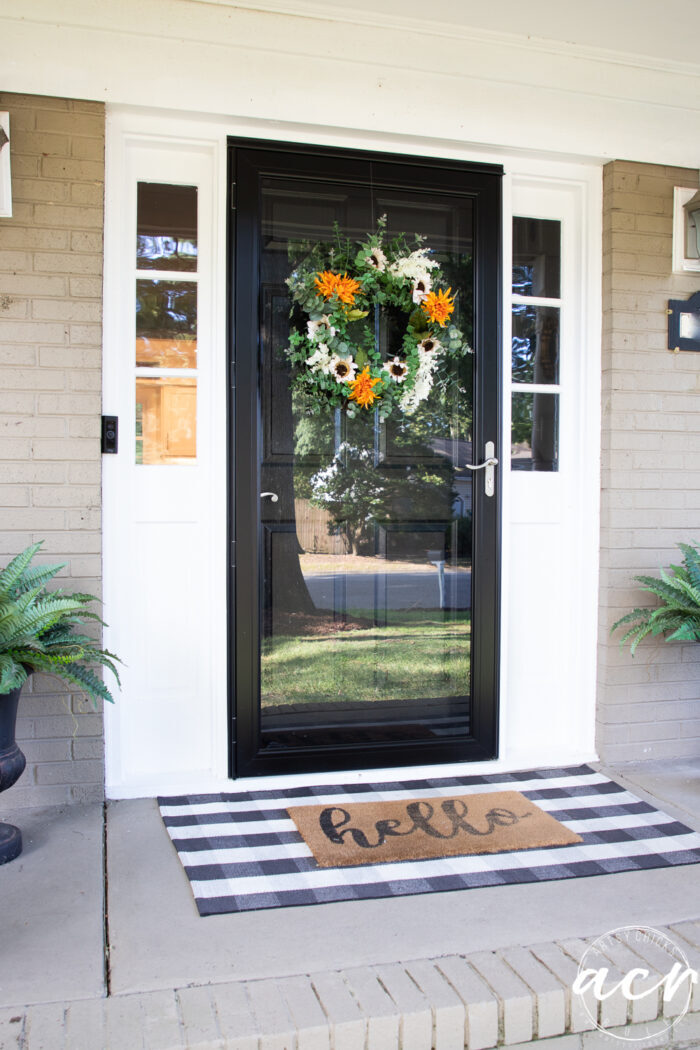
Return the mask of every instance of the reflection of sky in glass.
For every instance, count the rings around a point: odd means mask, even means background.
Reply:
[[[169,236],[154,236],[139,234],[137,246],[138,264],[141,268],[195,270],[197,258],[197,245],[192,239],[179,239]],[[148,263],[147,268],[143,263]]]
[[[163,269],[195,272],[197,268],[197,205],[198,192],[196,187],[173,184],[139,182],[137,192],[137,267],[141,269]]]
[[[514,382],[533,382],[533,360],[535,351],[534,338],[534,315],[532,309],[522,304],[513,304],[512,365],[512,377]]]
[[[531,266],[522,266],[514,265],[512,273],[512,290],[513,294],[528,295],[532,294],[533,272]]]

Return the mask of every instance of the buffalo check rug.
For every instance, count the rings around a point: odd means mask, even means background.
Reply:
[[[417,894],[598,875],[700,862],[700,835],[584,764],[579,767],[400,781],[323,785],[158,798],[162,818],[189,879],[200,915]],[[509,849],[503,851],[352,865],[321,866],[288,811],[304,806],[329,807],[345,831],[343,810],[359,803],[430,801],[438,807],[452,798],[515,790],[581,840],[571,844]]]

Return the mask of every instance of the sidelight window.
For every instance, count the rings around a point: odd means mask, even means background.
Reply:
[[[197,187],[140,182],[137,189],[137,221],[135,307],[135,392],[136,464],[190,464],[196,461],[197,385],[197,300],[198,296],[197,247]]]
[[[561,290],[561,222],[516,216],[513,221],[511,409],[511,468],[520,471],[559,471],[560,336]]]

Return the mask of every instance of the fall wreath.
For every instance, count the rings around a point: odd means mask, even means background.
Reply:
[[[293,385],[311,411],[320,411],[322,405],[347,407],[348,416],[377,406],[383,419],[396,407],[409,415],[428,397],[436,381],[440,382],[443,361],[471,352],[462,332],[451,321],[455,298],[430,250],[417,236],[412,251],[403,235],[386,241],[386,216],[378,221],[377,231],[358,245],[336,233],[335,244],[312,244],[286,281],[293,299],[291,317],[296,320],[285,352],[293,366]],[[390,310],[405,330],[393,356],[381,353],[377,322],[382,310]]]

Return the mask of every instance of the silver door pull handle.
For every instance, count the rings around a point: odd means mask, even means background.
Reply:
[[[480,464],[474,465],[466,464],[467,469],[474,471],[480,470],[489,467],[495,467],[498,463],[498,459],[494,457],[490,457]]]
[[[465,464],[470,471],[485,470],[484,479],[484,492],[486,496],[490,498],[494,496],[495,488],[494,468],[498,465],[498,460],[495,456],[495,444],[491,440],[485,443],[484,453],[485,458],[482,463],[475,465]]]
[[[277,503],[279,498],[277,494],[273,492],[260,492],[260,498],[270,497],[272,503]]]

